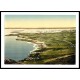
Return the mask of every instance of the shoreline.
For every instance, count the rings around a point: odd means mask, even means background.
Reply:
[[[69,42],[66,38],[67,38],[71,40],[73,42],[75,41],[74,34],[75,36],[75,31],[69,32],[65,32],[64,30],[63,35],[64,33],[63,37],[61,32],[60,35],[56,33],[57,34],[47,34],[49,35],[45,34],[47,35],[43,34],[45,35],[42,34],[40,38],[39,34],[36,34],[34,37],[34,34],[30,35],[31,34],[27,35],[25,34],[21,34],[19,35],[18,33],[18,37],[17,35],[16,40],[23,41],[27,43],[31,44],[32,47],[34,47],[30,50],[29,51],[27,56],[24,56],[26,57],[22,59],[17,61],[16,63],[19,64],[36,64],[34,63],[39,64],[43,64],[43,63],[47,64],[47,63],[51,64],[56,63],[56,61],[54,61],[54,58],[58,61],[57,62],[57,63],[60,62],[60,64],[62,59],[63,60],[63,59],[64,58],[62,58],[59,60],[56,59],[56,58],[63,57],[61,56],[70,54],[71,55],[75,53],[75,48],[74,48],[69,45],[71,43],[66,43]],[[70,58],[65,59],[65,57],[64,60],[67,60]],[[49,38],[49,39],[47,42],[46,39],[47,39]],[[28,47],[25,47],[25,51],[27,48]],[[55,45],[51,43],[56,43]],[[68,38],[69,33],[70,35]],[[64,61],[63,61],[62,62],[63,64],[64,62]],[[25,54],[27,54],[26,51]],[[72,59],[71,57],[70,61]],[[50,38],[48,37],[51,36]],[[56,37],[57,35],[57,39]],[[74,41],[73,39],[74,37]],[[72,43],[74,44],[76,43]],[[52,62],[53,60],[54,62]],[[66,34],[66,37],[65,36]],[[66,41],[68,42],[65,42]],[[51,45],[48,45],[49,44]],[[66,63],[66,61],[65,62]]]
[[[39,48],[39,46],[38,45],[33,43],[34,45],[33,44],[34,49],[30,51],[30,54],[32,54],[32,52],[33,52]]]
[[[36,43],[32,42],[26,42],[29,43],[33,44],[34,49],[30,51],[30,54],[35,54],[32,52],[36,52],[34,51],[39,50],[41,44],[43,48],[46,47],[46,44],[43,42],[38,41],[37,43],[35,42]],[[39,44],[40,44],[40,45],[39,46]]]
[[[34,49],[30,51],[30,52],[27,57],[21,60],[18,60],[18,62],[21,61],[25,59],[29,59],[30,58],[30,54],[35,54],[40,53],[42,52],[36,52],[36,50],[40,50],[38,49],[46,47],[46,44],[43,42],[37,40],[35,41],[33,40],[29,41],[22,39],[24,40],[21,39],[17,39],[22,41],[26,41],[28,43],[33,44]],[[40,47],[41,44],[42,47]]]
[[[33,44],[34,49],[30,51],[30,52],[26,58],[16,61],[16,60],[9,58],[5,58],[5,62],[7,59],[7,61],[11,61],[18,62],[28,58],[30,54],[35,54],[33,52],[39,48],[40,47],[36,44],[32,42],[28,42],[26,43]]]
[[[35,41],[31,39],[31,41],[28,41],[27,40],[23,38],[23,39],[22,38],[20,39],[20,37],[19,38],[15,34],[16,38],[15,39],[20,41],[24,41],[28,43],[33,45],[33,49],[30,52],[26,58],[26,60],[29,57],[30,54],[36,54],[36,50],[39,50],[41,44],[43,48],[45,43],[44,42],[41,42],[37,40]],[[18,61],[24,60],[25,58],[17,61],[15,60],[14,61],[18,62]],[[8,35],[8,36],[13,36],[13,35]],[[5,60],[7,59],[5,58]],[[12,58],[11,60],[13,60]],[[7,58],[10,59],[10,58]],[[18,39],[17,38],[18,38]]]

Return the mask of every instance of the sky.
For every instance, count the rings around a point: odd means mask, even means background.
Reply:
[[[76,27],[76,15],[5,15],[5,28],[59,28],[57,27],[61,28],[60,27],[64,28],[69,27]]]

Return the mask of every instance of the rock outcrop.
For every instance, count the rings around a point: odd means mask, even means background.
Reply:
[[[5,61],[5,64],[14,64],[18,63],[14,60],[10,59],[6,58],[8,59],[5,59],[4,63]]]

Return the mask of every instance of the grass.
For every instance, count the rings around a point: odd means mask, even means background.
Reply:
[[[20,35],[26,39],[26,42],[28,38],[29,39],[41,41],[45,43],[47,47],[46,48],[42,48],[34,51],[37,53],[33,54],[30,54],[29,57],[33,58],[30,60],[24,60],[20,63],[25,64],[74,64],[75,62],[75,57],[74,59],[75,55],[75,38],[76,40],[75,36],[76,38],[75,31],[76,30],[72,30],[68,31],[65,31],[53,33],[19,33],[18,36]],[[39,52],[41,53],[38,53]]]

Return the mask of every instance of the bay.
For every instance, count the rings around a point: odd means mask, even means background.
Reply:
[[[5,36],[5,58],[7,58],[11,59],[16,60],[16,61],[21,60],[28,57],[30,53],[30,51],[31,51],[35,48],[33,43],[27,43],[26,41],[22,41],[16,40],[16,37],[18,36]]]

